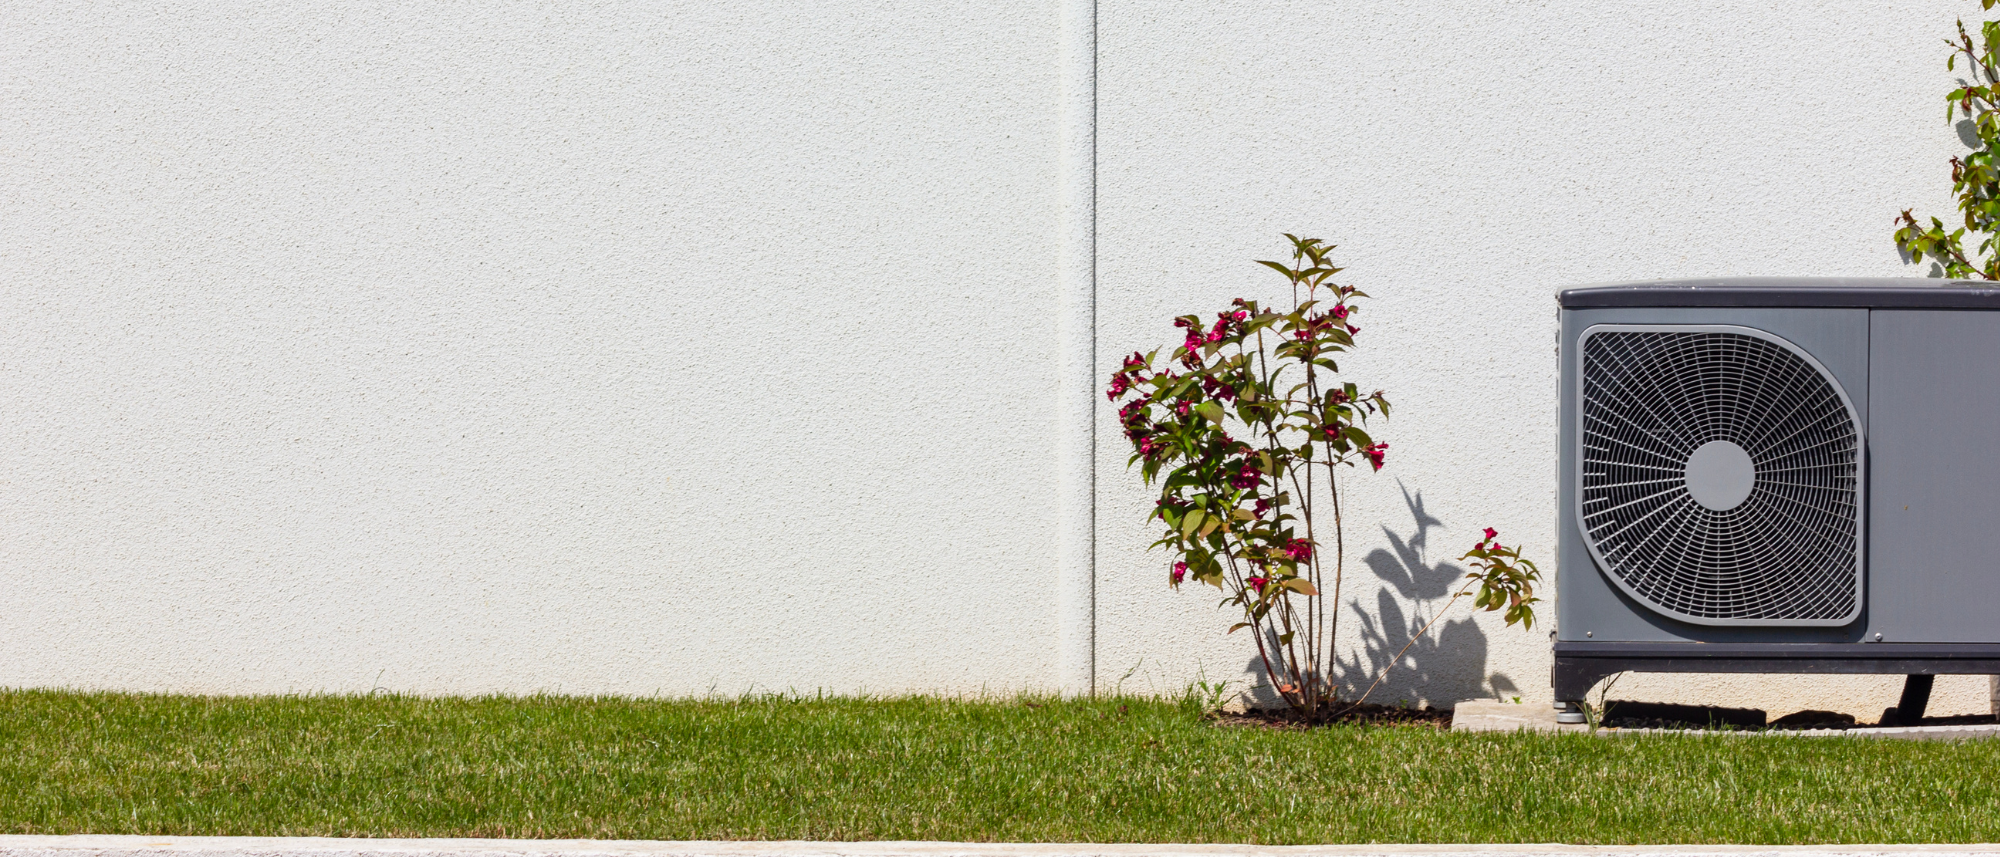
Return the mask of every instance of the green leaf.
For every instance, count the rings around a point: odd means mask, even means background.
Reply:
[[[1284,275],[1289,279],[1294,279],[1294,273],[1291,268],[1278,262],[1258,260],[1258,263],[1269,267]]]
[[[1219,425],[1225,421],[1225,412],[1223,408],[1218,402],[1212,400],[1203,403],[1194,409],[1195,413],[1213,423]]]
[[[1184,537],[1191,537],[1207,516],[1205,512],[1197,509],[1189,511],[1181,520],[1179,529]]]

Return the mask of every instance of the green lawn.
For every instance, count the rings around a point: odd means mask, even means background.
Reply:
[[[418,699],[403,697],[229,698],[0,692],[0,833],[557,837],[687,839],[725,838],[1313,842],[1509,841],[1599,843],[1745,842],[1750,843],[2000,841],[2000,741],[1954,744],[1787,737],[1627,737],[1447,734],[1419,727],[1317,729],[1309,732],[1213,727],[1188,706],[1148,700],[954,702],[922,699],[852,700],[647,701],[552,698]]]

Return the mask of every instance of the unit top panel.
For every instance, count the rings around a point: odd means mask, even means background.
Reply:
[[[1963,309],[2000,310],[2000,282],[1911,278],[1884,278],[1734,277],[1593,284],[1562,290],[1558,297],[1563,309],[1637,307],[1788,307],[1896,309]]]

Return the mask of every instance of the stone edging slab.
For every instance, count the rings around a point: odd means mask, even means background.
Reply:
[[[1330,845],[1274,846],[1196,844],[1126,844],[898,842],[521,840],[109,836],[15,836],[0,836],[0,857],[1013,857],[1143,857],[1150,854],[1165,857],[1393,857],[1439,855],[1528,857],[1535,855],[1607,855],[1679,857],[1756,857],[1793,857],[1937,854],[2000,856],[2000,844],[1945,845],[1755,846],[1717,845],[1675,846],[1581,846],[1556,844],[1460,845]]]

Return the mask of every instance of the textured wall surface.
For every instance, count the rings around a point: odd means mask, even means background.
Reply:
[[[0,527],[0,683],[222,692],[333,691],[702,693],[771,689],[964,692],[1046,685],[1053,671],[1052,432],[1057,7],[1052,3],[927,2],[498,4],[11,4],[0,19]]]
[[[1056,0],[1015,3],[731,1],[666,4],[15,6],[0,11],[0,684],[220,692],[330,691],[699,693],[785,690],[969,693],[1058,686],[1057,530],[1064,21]],[[1366,680],[1450,590],[1455,558],[1490,524],[1553,568],[1556,289],[1590,281],[1707,275],[1911,275],[1888,238],[1897,210],[1949,211],[1942,38],[1971,3],[1480,2],[1210,3],[1102,0],[1097,9],[1097,359],[1105,376],[1121,354],[1170,342],[1172,315],[1282,291],[1251,259],[1277,257],[1285,230],[1340,243],[1350,281],[1372,292],[1354,377],[1393,396],[1389,468],[1352,475],[1350,602],[1388,621],[1345,620],[1349,679]],[[1096,674],[1102,686],[1171,693],[1197,677],[1245,682],[1252,652],[1203,590],[1168,591],[1110,408],[1098,408]],[[1389,679],[1379,699],[1547,698],[1546,637],[1457,613]],[[1896,679],[1637,677],[1620,681],[1618,696],[1871,711],[1893,703]],[[1985,710],[1984,679],[1941,680],[1934,711]]]
[[[1491,525],[1553,567],[1556,428],[1555,291],[1584,282],[1715,275],[1923,275],[1897,256],[1890,222],[1903,207],[1949,215],[1947,157],[1964,149],[1944,121],[1942,95],[1952,84],[1941,42],[1956,15],[1977,16],[1975,4],[1938,0],[1894,4],[1677,2],[1187,3],[1118,0],[1100,5],[1099,364],[1107,376],[1121,355],[1173,342],[1172,315],[1217,310],[1234,296],[1281,299],[1284,281],[1250,260],[1280,258],[1284,232],[1304,232],[1337,243],[1348,281],[1375,295],[1360,315],[1364,351],[1348,364],[1357,382],[1387,390],[1398,409],[1377,435],[1392,444],[1386,469],[1350,476],[1353,573],[1344,599],[1388,618],[1372,628],[1351,610],[1343,618],[1348,678],[1365,682],[1440,604],[1460,570],[1453,562]],[[1171,592],[1140,516],[1149,505],[1109,409],[1099,422],[1099,677],[1140,689],[1175,689],[1199,675],[1245,681],[1252,653],[1203,586]],[[1383,701],[1549,696],[1547,638],[1470,614],[1462,603],[1376,692]],[[1900,678],[1624,677],[1618,696],[1875,712],[1894,703]],[[1984,678],[1940,679],[1933,710],[1986,711]]]

